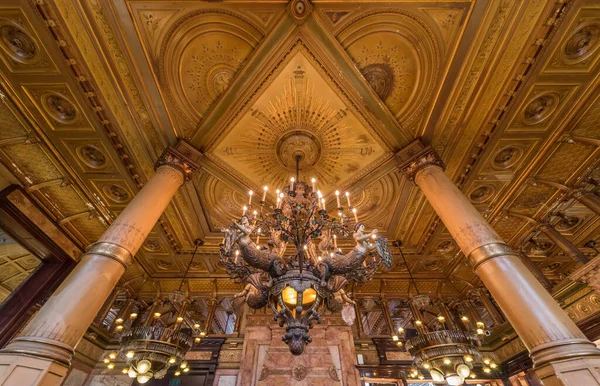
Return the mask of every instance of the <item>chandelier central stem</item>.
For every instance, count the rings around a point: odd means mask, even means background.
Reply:
[[[300,157],[302,156],[298,154],[295,156],[296,168],[296,181],[299,181],[299,164],[302,157]]]

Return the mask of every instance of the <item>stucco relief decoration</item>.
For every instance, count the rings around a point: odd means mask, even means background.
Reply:
[[[85,144],[87,145],[81,145],[76,148],[76,153],[80,160],[84,163],[91,168],[96,169],[100,169],[104,168],[107,164],[107,159],[103,152],[97,146],[91,145]]]
[[[255,184],[281,187],[281,181],[288,181],[295,172],[295,157],[299,156],[300,178],[310,181],[312,177],[319,181],[320,190],[325,194],[332,192],[335,186],[367,170],[385,154],[380,145],[332,90],[325,90],[323,79],[316,75],[314,68],[308,66],[305,59],[299,55],[286,68],[274,82],[272,89],[268,89],[249,111],[216,146],[215,153],[219,162],[223,161],[236,172],[240,172]]]
[[[522,147],[514,145],[515,146],[510,145],[502,148],[497,151],[493,157],[492,162],[492,166],[496,169],[508,169],[514,166],[521,158],[524,152]]]
[[[409,125],[416,119],[430,100],[440,66],[440,54],[437,42],[429,27],[417,16],[407,12],[395,10],[383,11],[363,15],[347,22],[338,36],[338,38],[372,89],[402,123]]]
[[[39,50],[34,40],[30,36],[30,35],[17,25],[12,23],[8,20],[0,19],[0,40],[5,51],[14,61],[25,64],[31,64],[40,59]]]
[[[544,121],[549,118],[559,105],[560,97],[558,93],[554,92],[547,92],[537,96],[527,104],[523,113],[523,123],[526,125],[535,125]]]
[[[227,11],[215,10],[203,10],[190,13],[182,17],[173,24],[167,32],[158,57],[161,82],[166,90],[178,119],[185,119],[185,124],[181,129],[185,133],[194,128],[228,87],[236,74],[244,64],[247,58],[263,37],[259,29],[237,15]]]
[[[565,64],[571,65],[581,63],[590,57],[597,49],[599,45],[600,35],[600,23],[599,19],[594,21],[589,21],[584,23],[577,28],[566,42],[563,49],[564,60]]]

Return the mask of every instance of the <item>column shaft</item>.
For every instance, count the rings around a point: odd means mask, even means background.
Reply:
[[[96,243],[84,255],[79,263],[17,338],[13,339],[0,353],[0,364],[19,366],[20,355],[32,356],[47,359],[68,366],[75,347],[111,293],[133,257],[175,193],[184,181],[184,172],[178,168],[169,164],[159,167],[151,178]],[[12,385],[11,377],[13,373],[6,372],[0,376],[0,385]]]
[[[564,236],[552,226],[548,224],[540,224],[540,230],[553,242],[568,256],[575,260],[584,264],[590,260],[578,249]]]
[[[576,356],[589,356],[600,357],[600,351],[583,334],[518,257],[507,245],[449,178],[445,174],[439,163],[430,162],[431,157],[422,162],[415,175],[415,182],[421,189],[463,252],[474,266],[475,271],[502,309],[511,324],[529,350],[536,366],[541,366],[553,361]]]
[[[519,255],[521,260],[527,267],[540,283],[547,291],[551,293],[553,286],[551,282],[525,253],[519,251]]]

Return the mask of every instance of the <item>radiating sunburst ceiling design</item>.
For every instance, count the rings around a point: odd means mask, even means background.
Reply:
[[[373,134],[344,103],[338,94],[300,51],[289,62],[246,113],[214,147],[210,153],[214,154],[231,169],[260,186],[267,185],[273,189],[282,187],[295,173],[295,156],[300,156],[300,178],[308,182],[313,177],[317,178],[319,189],[325,194],[346,183],[351,178],[391,155],[385,151]]]

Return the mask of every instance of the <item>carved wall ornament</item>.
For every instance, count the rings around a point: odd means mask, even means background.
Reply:
[[[173,268],[173,264],[171,261],[162,259],[160,260],[158,260],[157,265],[158,268],[162,270],[169,270]]]
[[[384,101],[390,96],[394,85],[394,73],[390,65],[386,63],[373,63],[364,67],[361,71],[363,75],[371,87],[380,98]]]
[[[515,145],[510,145],[504,147],[497,151],[493,158],[492,164],[494,168],[501,169],[508,169],[515,165],[520,159],[524,153],[523,148]]]
[[[566,64],[571,65],[579,63],[587,59],[598,49],[600,36],[600,22],[596,21],[588,21],[578,27],[567,40],[563,48],[564,60]]]
[[[170,166],[180,171],[184,177],[184,181],[188,181],[197,167],[197,165],[193,164],[192,161],[182,154],[175,148],[168,148],[159,158],[156,162],[155,169],[157,169],[162,166]]]
[[[404,125],[409,126],[417,119],[427,106],[439,81],[439,76],[442,60],[439,42],[428,24],[418,14],[399,8],[378,9],[360,13],[351,20],[344,18],[345,23],[337,37],[368,83],[396,118]]]
[[[582,218],[578,217],[579,216],[568,215],[562,214],[560,221],[556,223],[556,228],[559,230],[563,231],[567,231],[571,230],[577,226],[582,222]]]
[[[560,262],[551,262],[553,263],[549,263],[542,267],[541,270],[546,273],[553,273],[559,270],[563,264]]]
[[[74,104],[61,94],[54,92],[49,92],[42,94],[41,99],[42,106],[46,112],[50,115],[50,117],[59,123],[68,125],[77,122],[79,114]]]
[[[154,240],[150,239],[144,242],[142,246],[144,250],[148,251],[149,252],[158,252],[162,250],[162,248],[161,244],[158,240]]]
[[[559,104],[560,98],[559,94],[555,92],[546,92],[537,96],[525,107],[523,114],[523,123],[526,125],[535,125],[544,121],[556,110]]]
[[[426,167],[434,165],[440,167],[443,169],[446,167],[441,159],[433,149],[433,148],[426,148],[426,152],[422,153],[416,158],[410,161],[401,167],[402,172],[409,180],[414,182],[415,177],[418,172]]]
[[[491,185],[484,185],[478,187],[471,191],[469,195],[470,200],[475,203],[483,203],[490,200],[492,198],[496,191],[495,187]]]
[[[107,158],[99,147],[93,145],[87,144],[78,146],[75,150],[76,154],[82,162],[91,168],[96,169],[101,169],[107,166]]]
[[[6,19],[0,19],[0,40],[1,46],[7,55],[16,62],[23,64],[33,64],[39,61],[41,57],[39,50],[35,41],[22,27]]]
[[[456,249],[456,245],[454,241],[449,240],[446,240],[439,242],[436,247],[436,250],[441,253],[447,253],[451,252]]]
[[[293,18],[299,23],[303,22],[312,12],[313,8],[309,0],[292,0],[289,5],[289,11]]]
[[[111,200],[117,203],[125,203],[131,199],[130,195],[126,189],[121,186],[114,184],[107,184],[102,187],[104,194]]]
[[[306,377],[308,373],[308,369],[302,365],[298,364],[292,368],[292,376],[295,380],[300,381],[304,380]]]
[[[192,131],[227,88],[235,75],[243,66],[246,60],[263,37],[261,30],[251,22],[240,15],[226,10],[214,9],[201,9],[186,14],[171,25],[159,45],[160,49],[156,56],[161,86],[166,92],[172,113],[180,122],[180,129],[184,135]]]
[[[300,156],[300,178],[309,181],[314,177],[321,192],[326,196],[338,186],[357,180],[389,156],[383,150],[377,139],[358,117],[346,107],[348,103],[341,99],[336,89],[331,88],[314,64],[300,50],[262,93],[250,108],[206,154],[234,174],[239,174],[248,180],[247,184],[275,186],[289,179],[295,172],[295,157]]]

